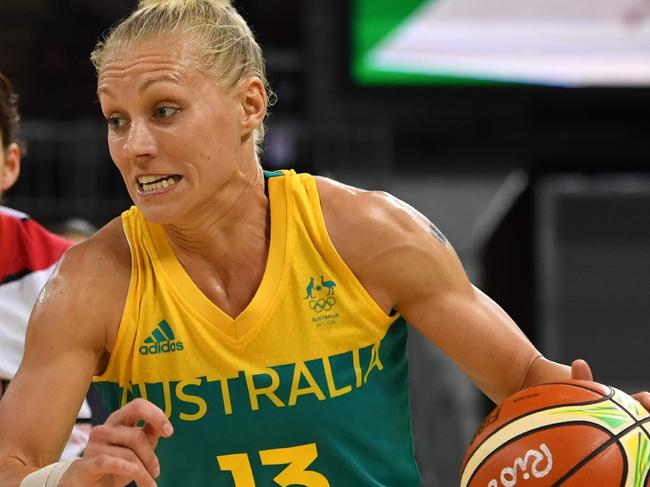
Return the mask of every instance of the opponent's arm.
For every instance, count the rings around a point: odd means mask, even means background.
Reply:
[[[0,486],[18,486],[24,477],[35,470],[57,461],[66,442],[93,375],[102,371],[105,366],[112,325],[121,314],[128,283],[128,263],[125,271],[122,258],[111,250],[118,242],[110,238],[103,242],[103,233],[98,238],[73,247],[64,257],[39,298],[31,317],[27,332],[25,354],[20,368],[0,404]],[[156,485],[152,480],[157,464],[152,447],[143,444],[155,443],[167,421],[163,413],[148,403],[128,407],[127,412],[109,419],[105,425],[94,429],[83,460],[76,462],[69,470],[68,478],[74,476],[77,480],[66,485],[93,485],[100,472],[119,475],[129,471],[129,479],[137,479],[141,485]],[[149,421],[152,426],[140,432],[133,427],[142,419]]]

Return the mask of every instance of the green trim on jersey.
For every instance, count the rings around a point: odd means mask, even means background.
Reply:
[[[281,176],[283,175],[282,171],[271,171],[265,170],[263,171],[264,177],[265,179],[269,179],[269,178]]]

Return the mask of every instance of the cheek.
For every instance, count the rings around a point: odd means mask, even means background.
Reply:
[[[118,141],[114,136],[109,135],[107,139],[108,145],[109,153],[113,162],[117,167],[122,172],[123,160],[124,160],[121,149],[121,145]]]

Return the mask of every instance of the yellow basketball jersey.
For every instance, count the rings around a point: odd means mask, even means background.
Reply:
[[[197,288],[173,253],[162,226],[148,222],[135,207],[123,213],[122,222],[132,252],[132,274],[126,304],[113,352],[105,373],[95,379],[111,411],[136,397],[143,397],[161,406],[174,425],[175,435],[160,442],[156,451],[162,464],[158,486],[225,486],[234,487],[295,486],[418,486],[419,476],[414,458],[407,385],[406,326],[402,319],[388,315],[377,305],[333,247],[324,224],[314,177],[289,171],[265,173],[270,203],[271,231],[267,265],[259,288],[249,305],[234,319],[225,314]]]

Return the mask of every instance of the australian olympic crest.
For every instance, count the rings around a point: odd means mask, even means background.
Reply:
[[[324,275],[320,275],[318,280],[316,276],[311,276],[305,290],[306,294],[304,298],[314,315],[311,320],[318,324],[332,324],[336,322],[338,315],[335,310],[337,302],[335,295],[337,285],[335,281],[330,279],[326,279]]]

